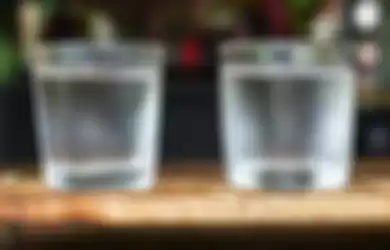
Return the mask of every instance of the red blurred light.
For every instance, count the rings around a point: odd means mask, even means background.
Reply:
[[[181,58],[181,62],[183,66],[188,67],[198,67],[201,61],[201,56],[202,54],[201,47],[198,40],[196,38],[190,37],[191,38],[184,39],[184,40],[181,47],[181,54],[180,52]]]

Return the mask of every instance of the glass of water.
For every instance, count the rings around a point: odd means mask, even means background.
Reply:
[[[221,133],[227,180],[235,187],[247,189],[259,188],[272,189],[334,189],[344,187],[348,184],[352,162],[352,155],[355,96],[354,78],[351,71],[335,51],[325,51],[304,42],[296,41],[231,41],[221,46],[220,89]]]
[[[31,60],[31,69],[33,73],[33,94],[37,134],[41,165],[45,182],[49,187],[63,189],[86,188],[144,189],[150,188],[155,184],[159,159],[159,147],[162,98],[162,73],[164,61],[164,52],[161,45],[152,43],[106,44],[96,44],[82,41],[76,42],[67,41],[48,44],[42,47]]]

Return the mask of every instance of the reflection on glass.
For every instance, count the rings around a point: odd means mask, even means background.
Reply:
[[[291,53],[289,61],[280,61],[273,57],[259,56],[257,61],[239,62],[234,59],[226,59],[221,69],[221,82],[222,140],[225,154],[226,174],[230,183],[239,188],[270,188],[293,189],[312,188],[328,189],[344,187],[348,183],[351,164],[354,93],[353,77],[348,68],[336,60],[322,60],[311,55],[316,49],[307,44],[285,43],[283,47]],[[239,53],[246,47],[248,51],[260,47],[267,48],[268,55],[280,50],[280,45],[264,42],[242,44]],[[225,52],[235,54],[234,42],[225,46]]]
[[[85,43],[63,43],[46,46],[47,57],[45,61],[41,58],[32,65],[35,78],[34,91],[37,127],[42,165],[46,182],[50,187],[61,188],[132,188],[136,189],[149,188],[154,184],[158,159],[158,132],[161,102],[161,49],[156,45],[119,45],[103,46]]]

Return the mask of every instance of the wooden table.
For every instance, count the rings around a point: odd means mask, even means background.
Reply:
[[[110,227],[125,226],[151,226],[164,227],[193,226],[197,227],[218,226],[297,225],[301,226],[320,225],[390,225],[390,160],[376,159],[378,160],[363,160],[358,164],[351,187],[343,191],[289,193],[236,191],[224,183],[222,172],[217,165],[210,163],[174,164],[163,168],[158,186],[153,191],[135,192],[110,192],[104,191],[62,192],[46,189],[34,173],[23,170],[16,171],[4,171],[0,180],[0,221],[10,223],[22,223],[26,225],[41,225],[56,226],[78,224]]]
[[[179,234],[187,234],[180,239],[193,239],[193,235],[205,234],[208,242],[218,239],[224,242],[246,236],[258,239],[258,230],[267,242],[274,242],[284,236],[294,240],[301,239],[302,242],[312,241],[315,246],[318,239],[324,240],[326,236],[346,241],[353,240],[358,245],[364,244],[358,240],[367,239],[367,233],[387,232],[390,227],[390,160],[386,159],[361,160],[356,169],[351,187],[343,191],[292,193],[261,192],[247,192],[234,190],[223,182],[221,169],[215,164],[207,162],[172,164],[163,168],[159,184],[154,190],[145,192],[120,192],[94,191],[73,193],[61,192],[46,189],[38,179],[33,171],[22,170],[4,171],[0,183],[0,227],[8,229],[0,232],[0,245],[3,239],[16,237],[23,228],[24,244],[31,245],[39,239],[41,243],[49,241],[38,237],[44,235],[54,238],[64,237],[64,233],[73,235],[83,235],[82,239],[90,238],[92,242],[107,238],[107,232],[96,236],[97,229],[102,230],[111,229],[115,230],[126,229],[137,233],[137,239],[147,231],[155,233],[160,238],[163,233],[165,243],[169,237],[172,242],[176,242]],[[17,234],[13,234],[7,226],[18,225]],[[115,236],[118,241],[121,233],[116,230]],[[221,235],[223,231],[223,237],[209,237],[214,234]],[[119,239],[128,239],[127,235]]]

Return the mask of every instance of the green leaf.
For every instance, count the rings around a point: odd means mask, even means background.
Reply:
[[[53,15],[54,15],[56,11],[58,6],[59,0],[42,0],[42,7],[44,15],[44,19],[48,19]]]
[[[320,3],[321,5],[321,1],[309,0],[290,0],[286,2],[287,6],[290,11],[293,21],[294,25],[298,32],[304,33],[308,31],[310,20],[314,15],[317,8]]]
[[[16,48],[11,41],[4,36],[0,36],[0,82],[3,83],[7,83],[11,82],[13,76],[17,73],[16,70],[18,69],[18,65],[20,61],[20,59],[18,55],[17,56]]]
[[[14,42],[11,37],[0,30],[0,86],[6,84],[11,84],[14,77],[18,75],[24,64],[24,59],[22,54],[17,49]],[[44,19],[49,19],[56,12],[58,4],[60,0],[42,0],[41,4],[42,4],[43,11],[44,15]]]

